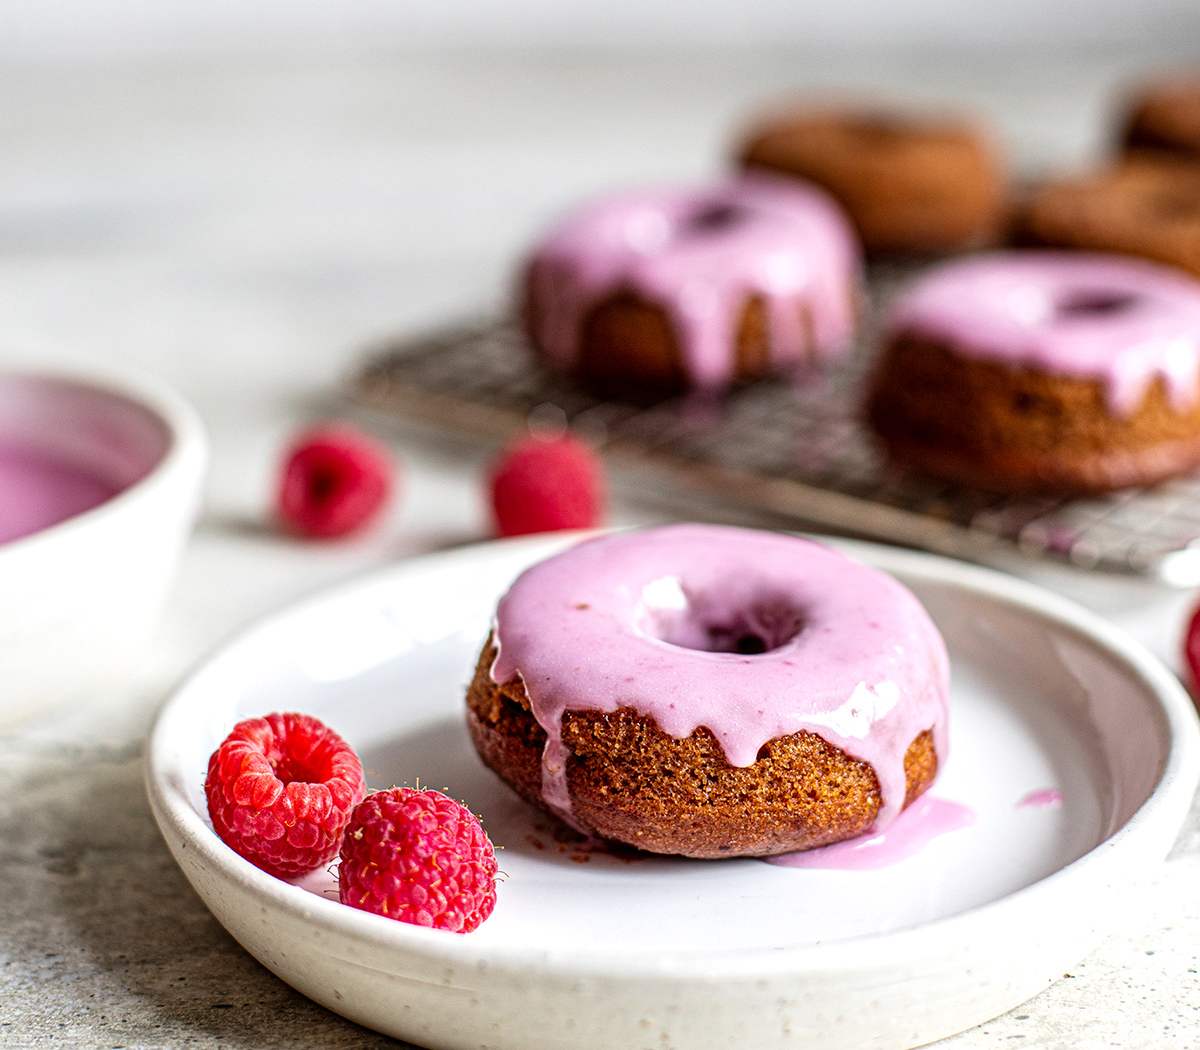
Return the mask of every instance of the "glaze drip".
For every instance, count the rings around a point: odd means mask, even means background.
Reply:
[[[579,354],[581,330],[587,313],[603,299],[626,292],[661,306],[670,320],[684,369],[694,386],[713,389],[732,380],[737,322],[749,297],[764,302],[775,366],[782,369],[843,350],[852,335],[859,260],[853,236],[837,205],[819,189],[755,173],[726,184],[700,189],[664,189],[627,193],[589,204],[560,221],[534,254],[528,273],[537,304],[535,339],[553,365],[568,371]]]
[[[652,720],[667,734],[682,740],[704,725],[715,736],[731,766],[750,766],[770,739],[809,730],[874,769],[882,796],[875,829],[886,827],[902,809],[905,792],[904,754],[922,731],[932,730],[939,764],[947,757],[948,659],[940,636],[917,599],[894,579],[819,544],[787,535],[719,526],[677,525],[607,536],[587,541],[522,573],[498,605],[494,634],[497,653],[490,674],[499,685],[522,680],[535,718],[546,734],[542,774],[542,795],[548,807],[574,826],[566,773],[569,752],[562,740],[562,718],[569,710],[613,711],[627,707]]]
[[[1098,381],[1104,386],[1110,411],[1125,416],[1137,409],[1154,379],[1162,379],[1173,407],[1183,412],[1194,405],[1200,392],[1200,283],[1170,269],[1143,261],[1095,253],[991,253],[944,265],[921,280],[894,308],[888,324],[893,337],[904,335],[931,338],[948,343],[956,353],[1030,367],[1058,375]]]

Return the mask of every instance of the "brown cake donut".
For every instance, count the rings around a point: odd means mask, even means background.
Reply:
[[[868,252],[909,253],[943,252],[990,242],[1002,223],[1005,204],[1004,179],[994,151],[976,126],[956,119],[910,117],[865,111],[801,111],[763,123],[740,148],[739,161],[746,168],[766,170],[809,180],[825,188],[845,207]]]
[[[1122,252],[1166,263],[1200,276],[1200,164],[1140,157],[1098,174],[1049,182],[1034,190],[1019,212],[1016,222],[1016,240],[1025,245]]]
[[[897,303],[889,324],[890,335],[872,383],[867,408],[868,419],[893,459],[948,480],[998,491],[1092,492],[1149,484],[1200,465],[1200,285],[1173,271],[1136,260],[1084,254],[1008,253],[974,258],[934,271]]]
[[[567,712],[562,733],[572,756],[567,776],[576,818],[590,833],[652,852],[707,858],[772,854],[815,847],[857,836],[872,828],[881,800],[876,776],[868,764],[852,759],[813,733],[802,732],[771,740],[753,767],[730,767],[711,733],[703,727],[684,740],[673,739],[635,711],[620,709],[614,713]],[[523,684],[496,685],[488,673],[496,654],[491,638],[482,651],[468,694],[468,725],[474,745],[486,764],[528,802],[542,807],[541,774],[546,735],[533,716]],[[915,738],[905,753],[906,806],[923,794],[935,778],[938,763],[930,731],[924,731]]]
[[[1200,161],[1200,72],[1162,80],[1148,85],[1133,100],[1126,122],[1122,141],[1126,150],[1159,152]]]
[[[535,249],[521,285],[522,313],[532,346],[548,365],[579,379],[600,394],[649,399],[690,389],[719,391],[732,383],[792,369],[847,348],[853,330],[859,272],[858,252],[849,225],[835,204],[818,190],[759,176],[702,189],[664,189],[621,194],[590,203],[561,220]]]
[[[772,855],[841,841],[885,825],[932,784],[945,746],[946,658],[939,635],[915,599],[895,581],[826,548],[795,537],[712,526],[683,525],[612,535],[584,543],[525,572],[500,604],[495,630],[482,649],[467,696],[468,726],[481,759],[523,798],[572,824],[580,831],[652,852],[707,858]],[[694,608],[647,609],[648,596],[682,568]],[[778,602],[794,586],[810,623],[781,631]],[[776,711],[802,729],[772,733]],[[756,596],[768,595],[774,614],[753,608]],[[831,650],[830,670],[822,672],[821,648]],[[732,556],[742,568],[738,578],[727,576]],[[826,597],[835,578],[845,597]],[[838,725],[852,735],[842,738],[822,727]],[[875,616],[868,625],[860,615],[865,607]],[[762,645],[741,644],[751,633]]]
[[[574,374],[596,395],[631,400],[654,400],[682,392],[691,387],[667,310],[660,305],[623,290],[598,301],[584,317]],[[746,297],[738,315],[732,347],[733,361],[732,382],[746,382],[770,375],[772,354],[763,301],[757,297]],[[527,328],[536,332],[542,324],[542,307],[531,293],[526,298]],[[802,324],[808,324],[801,309]]]

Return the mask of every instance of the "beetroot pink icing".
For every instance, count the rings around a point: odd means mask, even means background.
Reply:
[[[695,387],[715,389],[728,383],[733,375],[736,330],[747,296],[759,296],[765,305],[773,363],[779,370],[845,348],[853,330],[859,257],[850,227],[833,200],[816,188],[763,175],[749,175],[735,181],[700,189],[663,189],[629,192],[588,204],[560,222],[536,250],[528,272],[537,308],[535,339],[552,364],[567,370],[577,357],[585,314],[599,301],[625,291],[663,307],[669,317],[686,373]]]
[[[1018,808],[1059,808],[1065,799],[1059,789],[1051,787],[1030,790],[1015,803]]]
[[[882,797],[875,829],[886,827],[902,809],[906,787],[903,759],[910,744],[922,731],[932,730],[939,764],[947,757],[948,659],[942,639],[920,603],[895,579],[826,547],[794,536],[721,526],[677,525],[603,536],[580,544],[523,572],[500,602],[493,635],[498,651],[490,674],[498,684],[522,679],[536,720],[546,733],[541,789],[548,808],[573,824],[561,727],[565,711],[633,709],[675,738],[686,738],[702,725],[711,731],[732,766],[751,766],[767,741],[800,731],[811,731],[874,769]],[[758,639],[768,650],[751,655],[743,651]]]
[[[888,327],[893,335],[911,334],[949,343],[956,352],[1058,375],[1097,381],[1104,386],[1111,411],[1125,415],[1137,408],[1151,383],[1161,377],[1175,408],[1191,407],[1200,392],[1200,282],[1157,264],[1121,257],[1084,253],[1014,252],[986,254],[946,264],[925,276],[894,306]]]
[[[976,819],[974,811],[968,806],[926,794],[916,801],[887,828],[877,833],[811,850],[794,852],[763,858],[769,863],[789,867],[842,870],[871,870],[890,866],[917,854],[929,843],[945,835],[972,825]]]
[[[120,488],[108,480],[67,460],[35,448],[0,443],[0,544],[34,533],[92,508],[116,495]]]

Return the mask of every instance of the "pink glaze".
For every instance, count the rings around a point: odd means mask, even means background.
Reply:
[[[1167,268],[1140,260],[1086,253],[1016,252],[982,255],[943,265],[922,279],[892,310],[889,327],[893,335],[907,333],[947,342],[959,353],[1071,377],[1099,381],[1105,388],[1111,410],[1122,415],[1136,410],[1152,381],[1161,376],[1174,407],[1182,410],[1194,404],[1200,388],[1200,282]]]
[[[767,741],[807,729],[874,768],[882,799],[875,828],[884,829],[901,810],[905,793],[904,754],[916,735],[932,729],[939,763],[947,758],[948,660],[942,639],[920,603],[897,580],[823,546],[793,536],[721,526],[675,525],[591,539],[524,572],[500,601],[494,629],[498,653],[490,674],[498,684],[522,678],[536,719],[546,733],[541,789],[548,808],[573,824],[561,723],[565,711],[633,709],[676,738],[686,738],[702,725],[710,729],[732,766],[751,766]],[[738,640],[761,639],[769,650],[751,656],[734,650]]]
[[[698,388],[720,388],[733,377],[736,328],[748,295],[760,297],[765,306],[774,363],[780,370],[845,348],[852,333],[859,258],[851,230],[836,204],[817,188],[761,175],[750,175],[732,182],[698,189],[663,189],[629,192],[586,205],[560,222],[536,250],[528,272],[537,308],[535,340],[553,364],[565,370],[576,360],[584,317],[596,303],[619,292],[629,292],[663,307],[670,318],[688,378]]]
[[[78,466],[67,459],[35,448],[0,443],[0,543],[11,541],[44,529],[92,508],[116,495],[120,487],[89,469]]]
[[[944,835],[974,824],[975,812],[965,805],[924,795],[900,814],[891,826],[876,834],[845,841],[821,848],[784,854],[763,859],[770,863],[786,867],[845,870],[867,870],[888,867],[917,854],[930,842]]]
[[[1063,803],[1063,794],[1056,788],[1048,787],[1033,790],[1024,795],[1015,805],[1019,808],[1059,808]]]

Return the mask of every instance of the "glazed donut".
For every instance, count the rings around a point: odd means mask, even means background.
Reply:
[[[864,111],[800,111],[763,123],[744,143],[738,156],[742,166],[810,180],[828,190],[846,209],[868,253],[931,253],[975,246],[992,240],[1002,222],[1004,207],[1004,180],[994,151],[977,127],[959,119],[918,118]]]
[[[1047,183],[1034,190],[1015,218],[1016,240],[1026,246],[1055,247],[1114,252],[1139,256],[1175,266],[1200,277],[1200,164],[1141,157],[1099,174]]]
[[[1132,102],[1123,132],[1123,146],[1130,151],[1155,151],[1200,161],[1200,72],[1162,80],[1145,86]]]
[[[1082,253],[1014,252],[971,257],[933,270],[895,304],[887,325],[887,344],[872,385],[867,416],[895,459],[951,480],[1000,491],[1098,491],[1150,483],[1188,470],[1200,461],[1200,284],[1173,270],[1139,260]]]
[[[525,571],[502,599],[467,696],[470,736],[485,763],[523,797],[583,832],[655,852],[705,858],[777,854],[836,842],[884,827],[928,788],[947,753],[948,662],[942,639],[914,595],[892,578],[823,546],[794,536],[718,526],[675,525],[588,540]]]
[[[701,189],[667,189],[626,193],[588,204],[557,224],[533,253],[524,282],[524,315],[530,339],[544,360],[558,370],[575,375],[602,394],[655,397],[691,388],[719,390],[736,381],[792,368],[846,348],[853,330],[859,265],[852,234],[836,206],[818,190],[758,177]]]

